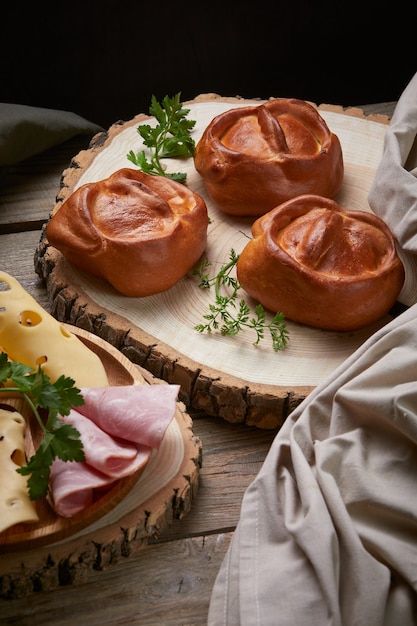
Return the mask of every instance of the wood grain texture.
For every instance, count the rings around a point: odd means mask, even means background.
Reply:
[[[194,329],[204,318],[213,299],[213,294],[198,288],[198,281],[191,272],[168,291],[146,298],[125,298],[105,282],[79,271],[67,261],[61,253],[50,245],[44,235],[35,254],[35,270],[45,279],[53,316],[95,333],[115,346],[130,359],[163,380],[181,385],[181,400],[191,409],[221,417],[233,423],[243,423],[263,428],[275,428],[281,425],[289,413],[329,374],[373,333],[392,318],[388,315],[358,331],[347,333],[324,331],[289,322],[289,345],[280,353],[274,352],[267,338],[255,349],[252,344],[255,338],[248,332],[230,338],[215,332],[210,335],[199,335]],[[338,135],[342,145],[345,167],[344,185],[335,199],[343,208],[369,210],[367,196],[382,150],[382,144],[388,119],[385,115],[366,116],[361,109],[322,105],[318,109],[333,132]],[[153,121],[147,116],[139,115],[128,122],[114,125],[105,133],[100,133],[93,139],[90,149],[81,152],[72,160],[72,166],[63,173],[62,186],[52,213],[56,212],[71,193],[83,184],[104,179],[118,169],[129,166],[126,156],[130,149],[141,150],[136,127],[141,123]],[[206,254],[213,267],[217,269],[228,260],[231,247],[239,253],[250,237],[252,219],[221,214],[210,198],[191,158],[181,162],[181,170],[187,173],[187,185],[206,199],[210,220]],[[213,116],[233,107],[259,104],[261,101],[222,97],[215,94],[202,94],[186,105],[196,123],[194,134],[196,142]],[[178,162],[168,160],[168,168],[178,168]]]
[[[175,624],[175,616],[169,617],[167,608],[177,601],[190,605],[197,611],[195,620],[182,622],[191,625],[204,624],[210,591],[233,531],[239,518],[241,500],[246,487],[256,476],[276,433],[272,431],[231,424],[219,418],[202,416],[194,419],[193,430],[203,444],[203,459],[198,493],[188,514],[181,519],[174,520],[161,534],[136,551],[119,553],[116,545],[111,551],[105,551],[99,542],[90,546],[97,559],[93,568],[75,559],[46,559],[44,569],[36,576],[27,575],[13,581],[0,574],[0,584],[3,590],[0,599],[0,616],[11,617],[16,611],[20,618],[30,619],[32,613],[40,612],[46,624],[73,624],[75,615],[84,620],[83,606],[75,600],[74,614],[59,613],[61,602],[71,604],[81,592],[87,607],[91,606],[91,626],[106,623],[105,617],[111,603],[103,589],[112,589],[111,595],[122,599],[136,607],[137,620],[132,623],[142,624],[142,618],[151,620],[151,609],[154,602],[160,607],[155,607],[169,624]],[[157,579],[164,572],[166,588],[159,583],[157,596],[147,596],[146,590],[149,580]],[[193,589],[198,586],[206,599],[195,605]],[[185,572],[192,589],[186,587],[181,589],[181,572]],[[61,621],[54,622],[58,614]],[[120,616],[126,616],[123,608]],[[22,559],[22,568],[27,565]],[[24,602],[18,601],[26,595]]]
[[[203,462],[201,470],[199,491],[190,511],[182,520],[176,520],[151,544],[139,552],[103,568],[97,562],[97,569],[87,571],[84,578],[69,584],[64,578],[61,586],[50,592],[42,587],[43,579],[32,581],[37,592],[18,599],[0,599],[0,625],[5,626],[70,626],[87,623],[91,626],[124,626],[128,624],[143,626],[159,623],[165,626],[205,626],[212,587],[239,518],[241,501],[246,488],[257,474],[276,434],[276,430],[263,430],[243,424],[233,424],[222,418],[193,413],[193,431],[201,439],[203,446]],[[33,266],[33,255],[41,235],[39,229],[0,235],[0,267],[18,278],[35,298],[48,310],[49,297],[42,280],[36,276]],[[14,207],[25,203],[26,219],[30,222],[31,207],[36,206],[42,218],[46,221],[53,206],[61,172],[68,166],[65,159],[59,160],[58,150],[54,168],[41,186],[36,185],[34,176],[31,184],[22,191],[17,184],[13,189],[0,186],[0,205],[6,221],[14,219]],[[391,115],[395,106],[395,102],[361,106],[365,113]],[[34,167],[43,168],[43,154],[34,160]]]
[[[40,229],[51,208],[50,201],[55,199],[60,189],[60,181],[62,173],[62,164],[66,167],[70,165],[72,157],[82,149],[88,147],[89,139],[85,136],[77,136],[64,143],[49,149],[44,152],[41,159],[36,155],[16,165],[0,168],[0,234],[22,232],[35,229]],[[35,190],[36,197],[32,196]]]
[[[202,452],[201,441],[192,432],[192,420],[178,401],[173,421],[169,426],[160,447],[150,459],[146,466],[131,476],[118,481],[107,493],[82,512],[70,518],[63,518],[57,515],[45,501],[38,503],[39,524],[19,524],[2,533],[0,539],[0,597],[9,595],[11,587],[26,592],[33,591],[33,579],[44,579],[43,585],[49,589],[60,585],[65,577],[62,573],[63,568],[69,580],[75,581],[86,569],[96,567],[98,561],[103,564],[109,559],[115,563],[118,557],[141,550],[150,539],[155,539],[173,520],[184,517],[190,511],[192,501],[197,495]],[[85,331],[66,325],[67,330],[73,333],[99,356],[105,368],[111,385],[165,384],[134,365],[111,345]],[[61,561],[61,573],[55,565]]]
[[[0,265],[1,271],[5,271],[17,279],[23,288],[34,297],[41,306],[50,313],[49,298],[45,288],[44,282],[35,274],[33,266],[33,259],[34,251],[39,241],[39,230],[31,230],[28,232],[20,232],[4,234],[1,235]]]
[[[76,624],[88,624],[92,626],[125,626],[129,624],[144,626],[154,626],[158,624],[165,626],[205,626],[208,609],[210,592],[233,533],[222,533],[204,537],[193,537],[182,540],[150,546],[139,554],[114,565],[107,570],[93,573],[88,581],[80,584],[32,595],[22,600],[3,601],[0,605],[0,624],[27,626],[72,626]]]

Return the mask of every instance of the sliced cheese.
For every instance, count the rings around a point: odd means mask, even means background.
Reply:
[[[36,302],[34,298],[24,290],[18,281],[7,273],[0,271],[0,343],[11,359],[25,364],[36,369],[40,364],[53,382],[62,375],[70,377],[74,380],[77,387],[99,387],[108,385],[108,379],[103,365],[99,357],[82,342],[77,336],[70,332]]]
[[[15,411],[0,409],[0,533],[18,523],[39,521],[35,504],[29,497],[27,485],[27,477],[20,475],[16,470],[26,463],[24,449],[25,445],[24,441],[26,426],[25,420],[21,414]]]

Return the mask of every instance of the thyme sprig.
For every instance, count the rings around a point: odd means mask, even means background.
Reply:
[[[210,276],[207,269],[212,265],[206,258],[194,272],[200,279],[199,287],[203,289],[214,287],[215,301],[209,305],[209,312],[203,316],[207,323],[196,325],[195,330],[200,333],[210,333],[214,330],[219,330],[222,336],[235,336],[246,327],[256,332],[256,339],[253,343],[256,347],[265,336],[265,330],[269,330],[274,351],[280,351],[288,344],[289,335],[284,315],[280,312],[276,313],[271,321],[267,323],[267,313],[261,304],[256,305],[252,317],[250,307],[244,299],[238,300],[238,294],[242,287],[236,278],[231,274],[233,269],[237,264],[239,257],[233,248],[229,254],[229,261],[223,265],[215,276]],[[222,289],[226,289],[226,295],[222,295]]]

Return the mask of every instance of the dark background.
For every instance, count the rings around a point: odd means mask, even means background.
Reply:
[[[314,102],[353,106],[397,99],[417,69],[415,24],[398,2],[389,12],[379,4],[351,4],[308,2],[253,1],[249,3],[223,0],[208,2],[152,2],[107,0],[45,4],[41,2],[29,4],[8,1],[2,8],[0,27],[1,80],[0,85],[0,101],[67,110],[72,111],[106,128],[118,120],[128,120],[138,113],[148,112],[152,93],[159,98],[181,92],[183,101],[202,93],[214,92],[224,96],[238,95],[249,98],[296,97]]]

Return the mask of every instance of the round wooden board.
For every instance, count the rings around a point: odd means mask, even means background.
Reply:
[[[235,337],[222,337],[220,333],[200,334],[193,329],[202,320],[214,298],[212,293],[198,288],[198,278],[191,273],[166,292],[146,298],[128,298],[119,294],[103,281],[82,273],[69,264],[60,252],[49,246],[43,232],[35,257],[35,270],[46,282],[52,314],[58,319],[93,332],[115,346],[131,360],[165,381],[181,385],[181,399],[189,408],[224,418],[229,421],[267,428],[277,428],[294,408],[323,380],[375,331],[392,318],[388,315],[371,326],[356,332],[344,333],[314,329],[288,322],[290,341],[284,351],[274,352],[267,336],[256,349],[251,331],[241,333]],[[344,154],[345,174],[343,186],[335,200],[345,208],[370,211],[367,196],[382,154],[384,134],[389,120],[386,116],[366,116],[358,109],[344,110],[338,106],[320,105],[319,110],[331,130],[339,136]],[[53,212],[58,211],[63,201],[80,185],[105,178],[118,169],[132,166],[126,155],[131,149],[135,152],[143,148],[137,128],[140,123],[155,123],[152,117],[139,115],[129,122],[116,124],[93,139],[89,149],[78,154],[63,175],[61,189]],[[252,219],[227,216],[219,211],[209,197],[191,159],[167,161],[167,170],[187,172],[187,186],[204,197],[209,211],[210,221],[206,254],[215,272],[229,259],[230,249],[240,253],[249,238]],[[262,101],[223,97],[207,93],[184,105],[190,109],[189,118],[197,121],[193,135],[197,142],[204,129],[214,116],[230,108],[258,104]]]
[[[121,480],[108,492],[82,513],[70,518],[62,518],[56,515],[46,503],[38,503],[39,524],[19,524],[0,534],[0,597],[5,598],[22,596],[39,588],[48,589],[78,581],[92,568],[101,568],[144,547],[150,539],[154,538],[175,520],[183,517],[190,509],[192,501],[197,493],[202,454],[201,442],[193,433],[191,419],[181,402],[177,402],[175,417],[169,426],[159,449],[153,451],[147,464],[133,476]],[[111,385],[152,384],[167,384],[155,378],[150,373],[135,365],[112,346],[100,338],[84,330],[67,325],[68,330],[74,333],[89,347],[99,355],[105,367]]]

